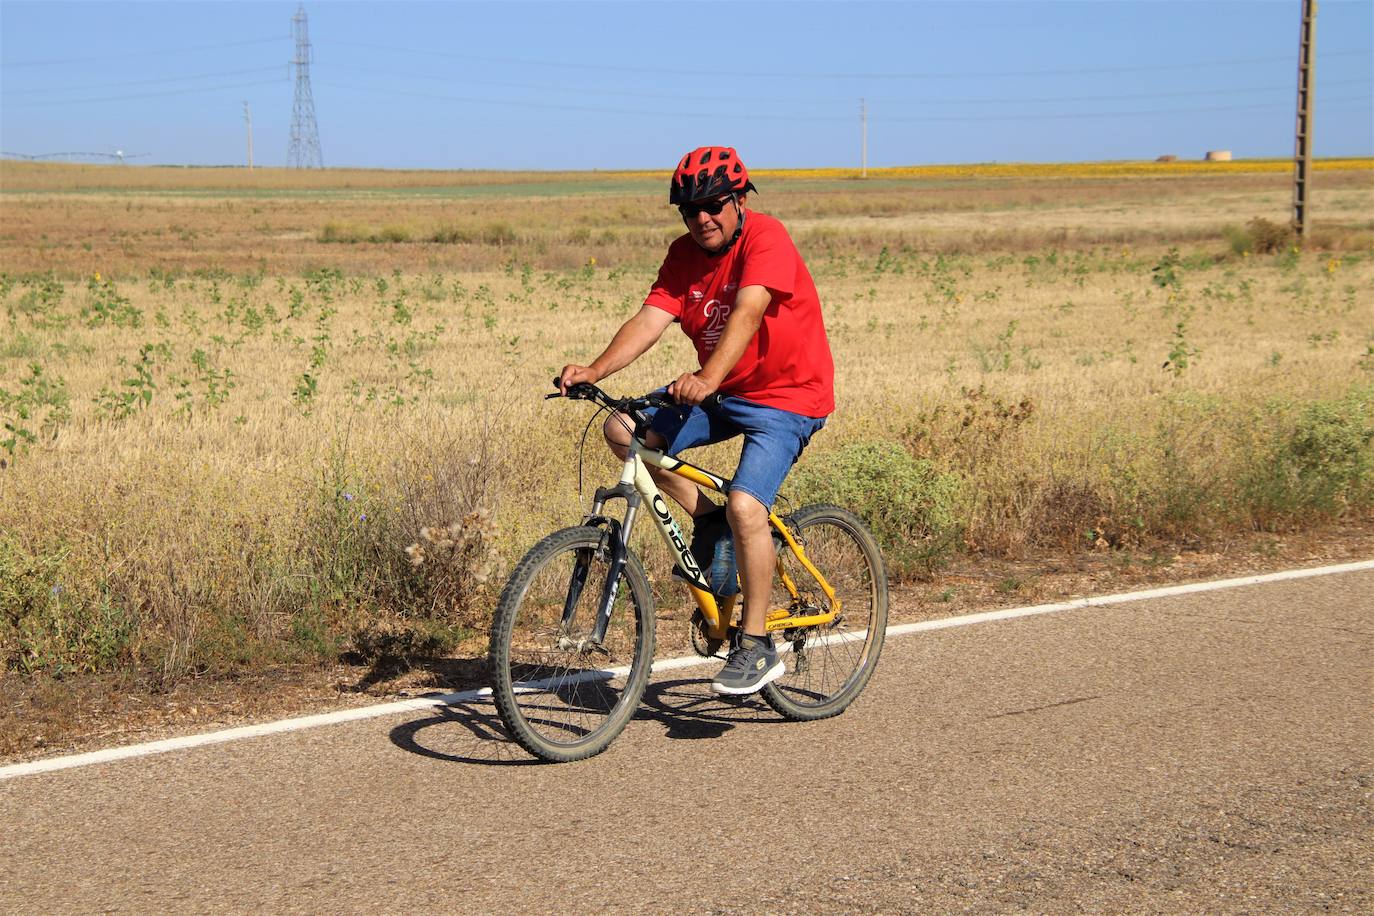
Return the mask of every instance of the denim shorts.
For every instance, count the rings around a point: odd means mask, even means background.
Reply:
[[[654,411],[650,428],[668,440],[664,452],[675,457],[685,449],[726,441],[742,434],[744,441],[738,467],[726,491],[740,490],[752,496],[767,508],[771,508],[783,481],[813,435],[824,426],[826,419],[809,417],[735,397],[724,396],[715,408],[681,406],[659,408]]]

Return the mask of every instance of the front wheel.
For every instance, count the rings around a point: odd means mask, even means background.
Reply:
[[[558,531],[538,542],[519,563],[504,588],[492,623],[489,658],[494,702],[510,735],[530,753],[549,761],[564,762],[590,757],[604,750],[631,719],[646,688],[654,651],[654,617],[650,586],[638,558],[628,552],[605,638],[598,644],[591,640],[599,602],[610,571],[612,531],[581,525]]]
[[[787,673],[762,689],[764,700],[779,714],[791,720],[823,719],[841,713],[863,690],[876,667],[884,638],[888,612],[888,587],[884,563],[877,541],[857,514],[837,506],[820,504],[803,507],[784,520],[814,566],[829,583],[841,605],[840,612],[830,624],[780,631],[780,647]],[[775,580],[772,607],[797,603],[803,611],[829,611],[830,601],[817,582],[786,547],[778,555],[801,596],[795,599]]]

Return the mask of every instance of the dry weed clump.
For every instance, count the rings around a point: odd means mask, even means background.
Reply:
[[[474,595],[489,582],[496,568],[496,558],[493,553],[492,542],[497,532],[489,509],[483,508],[468,513],[459,521],[449,525],[436,527],[426,526],[420,529],[420,539],[404,549],[411,565],[417,569],[423,566],[443,583],[434,590],[443,595],[456,606],[470,606]]]
[[[1247,222],[1243,230],[1230,226],[1226,227],[1225,234],[1234,253],[1243,255],[1254,254],[1274,254],[1282,251],[1293,245],[1296,237],[1292,225],[1281,225],[1262,217],[1256,217]]]
[[[432,420],[430,435],[412,441],[396,458],[392,485],[400,495],[397,537],[407,540],[403,555],[418,588],[408,599],[409,605],[424,616],[451,616],[472,627],[484,627],[483,605],[501,585],[495,580],[502,570],[498,548],[499,529],[496,520],[506,480],[514,463],[502,450],[501,427],[505,413],[498,405],[481,418],[458,429],[445,426],[442,417]]]

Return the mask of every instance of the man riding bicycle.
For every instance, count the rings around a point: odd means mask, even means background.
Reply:
[[[776,218],[746,209],[747,193],[756,190],[733,147],[701,147],[685,155],[671,178],[669,203],[677,205],[688,232],[673,242],[642,308],[622,325],[604,351],[588,366],[569,364],[559,374],[560,391],[580,382],[594,383],[625,367],[650,349],[674,321],[680,324],[698,352],[700,369],[682,374],[666,390],[682,408],[656,410],[646,444],[673,456],[686,449],[744,436],[741,454],[723,512],[733,533],[743,595],[742,622],[725,665],[711,683],[714,693],[737,695],[754,693],[785,672],[765,625],[776,553],[767,517],[781,484],[807,443],[833,410],[833,364],[814,282],[786,230]],[[691,481],[652,467],[654,481],[692,515],[698,534],[711,528],[720,508]],[[608,419],[603,430],[612,451],[624,461],[633,428],[621,414]]]

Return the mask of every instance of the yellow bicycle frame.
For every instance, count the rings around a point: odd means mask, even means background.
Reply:
[[[734,609],[735,597],[729,596],[718,603],[687,548],[687,542],[648,470],[649,465],[668,471],[715,492],[724,492],[730,482],[703,469],[649,448],[641,440],[632,437],[620,482],[634,487],[644,500],[678,567],[689,579],[688,587],[707,624],[705,634],[708,638],[725,640]],[[769,522],[801,565],[817,582],[828,600],[829,610],[821,613],[799,614],[788,608],[771,608],[766,616],[766,628],[770,631],[827,624],[834,620],[841,610],[841,603],[833,588],[808,557],[805,550],[778,516],[770,510]],[[801,596],[796,584],[787,573],[780,555],[777,561],[777,572],[795,607]]]

